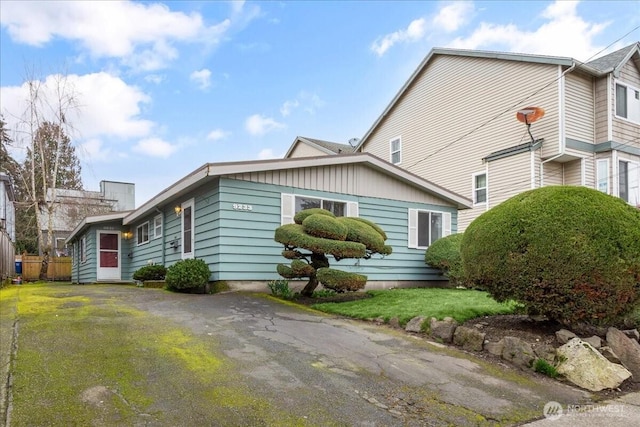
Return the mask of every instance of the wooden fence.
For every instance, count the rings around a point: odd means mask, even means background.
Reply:
[[[8,234],[4,230],[0,230],[0,285],[4,280],[13,276],[15,272],[15,251],[13,243],[10,239]]]
[[[72,265],[72,261],[71,257],[50,257],[47,274],[47,280],[58,281],[67,281],[71,280]],[[42,264],[43,257],[34,255],[22,255],[22,277],[23,281],[34,281],[39,279],[40,272]]]

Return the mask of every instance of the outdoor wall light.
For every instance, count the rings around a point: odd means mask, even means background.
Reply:
[[[122,234],[123,238],[126,240],[128,240],[132,238],[133,237],[133,233],[130,231],[124,231]]]
[[[175,206],[174,209],[175,212],[177,217],[181,216],[182,210],[181,206]]]

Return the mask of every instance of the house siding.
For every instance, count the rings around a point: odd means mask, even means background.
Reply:
[[[626,143],[636,147],[640,147],[640,124],[634,123],[626,119],[620,118],[613,114],[613,126],[612,130],[613,140],[617,142]],[[621,70],[619,79],[612,79],[612,93],[615,93],[615,85],[617,82],[629,84],[640,91],[640,72],[633,61],[629,61]],[[611,97],[611,111],[615,111],[615,97]]]
[[[595,131],[594,114],[595,108],[594,83],[592,78],[583,74],[573,73],[568,73],[565,79],[565,137],[578,140],[593,143],[595,136]]]
[[[220,243],[225,247],[225,253],[205,259],[213,272],[211,280],[246,281],[257,280],[262,281],[280,278],[275,270],[278,263],[288,262],[282,255],[283,246],[274,241],[274,234],[281,221],[281,193],[302,194],[309,196],[359,202],[359,216],[374,221],[384,229],[388,236],[387,244],[394,245],[394,254],[383,259],[379,256],[369,260],[346,260],[332,263],[337,268],[368,275],[369,281],[421,281],[442,279],[438,272],[424,265],[424,250],[408,249],[408,208],[415,208],[452,213],[452,230],[457,230],[457,212],[455,208],[437,205],[378,199],[374,198],[267,184],[260,185],[252,182],[232,179],[220,179]],[[252,211],[235,211],[232,203],[251,205]],[[196,258],[202,258],[197,252]]]
[[[120,231],[122,228],[120,221],[107,221],[102,223],[89,226],[73,243],[72,271],[72,283],[93,283],[97,281],[97,258],[98,254],[97,235],[97,231]],[[125,270],[128,262],[126,259],[127,253],[125,252],[126,242],[121,240],[121,248],[119,256],[119,262],[121,269],[121,275]],[[85,249],[86,259],[85,263],[80,261],[79,246],[79,242],[84,236],[86,243]]]
[[[304,143],[299,142],[295,146],[291,153],[289,154],[288,158],[311,157],[325,155],[327,155],[327,153],[309,145]]]
[[[595,101],[594,108],[595,118],[594,122],[595,130],[595,142],[598,143],[609,141],[611,140],[610,131],[610,122],[613,112],[612,107],[614,106],[611,93],[611,80],[610,75],[606,77],[597,79],[595,82]]]
[[[557,152],[560,138],[558,127],[559,118],[558,83],[548,85],[559,77],[560,70],[558,66],[491,59],[440,55],[433,58],[384,118],[367,138],[361,149],[389,161],[389,140],[401,135],[403,143],[402,162],[399,166],[428,180],[472,199],[471,173],[483,170],[482,158],[493,152],[520,144],[528,139],[525,126],[514,118],[517,110],[532,105],[545,108],[545,117],[531,126],[534,138],[544,138],[549,152]],[[481,206],[461,213],[461,229],[486,209]],[[456,102],[443,102],[443,97],[454,96]],[[537,91],[540,91],[527,99],[526,104],[519,104],[521,100]],[[510,107],[514,108],[507,113],[495,116]],[[490,193],[493,179],[489,174]]]

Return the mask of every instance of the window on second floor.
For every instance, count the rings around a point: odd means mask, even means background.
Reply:
[[[392,164],[400,164],[402,159],[401,158],[401,137],[395,137],[397,138],[393,138],[390,142],[390,159]]]
[[[618,161],[618,185],[619,189],[618,196],[633,206],[640,206],[640,163],[623,160]]]
[[[486,173],[478,173],[473,175],[473,200],[474,204],[483,204],[487,202],[487,177]]]
[[[616,116],[635,122],[640,124],[640,89],[618,83],[616,85]]]
[[[137,227],[136,231],[137,239],[137,245],[145,244],[145,243],[149,242],[149,223],[147,222]]]

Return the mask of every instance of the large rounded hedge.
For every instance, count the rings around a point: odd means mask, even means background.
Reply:
[[[439,239],[432,243],[427,249],[425,253],[425,263],[439,270],[448,277],[451,283],[457,285],[464,285],[465,283],[461,257],[461,245],[463,237],[463,233],[457,233]]]
[[[563,186],[550,186],[522,193],[489,210],[473,221],[465,231],[461,247],[463,266],[469,280],[487,290],[498,301],[513,299],[524,304],[529,312],[543,314],[568,325],[587,324],[597,326],[615,325],[640,302],[640,210],[627,204],[622,200],[585,187]]]

